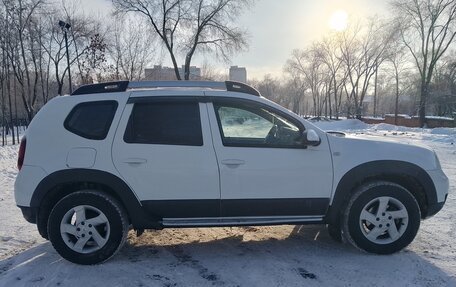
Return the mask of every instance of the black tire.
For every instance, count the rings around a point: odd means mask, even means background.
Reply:
[[[413,195],[406,189],[398,184],[382,181],[376,181],[364,185],[357,189],[350,199],[344,211],[342,221],[342,231],[344,239],[359,249],[372,253],[381,254],[390,254],[400,251],[411,243],[417,234],[420,225],[421,215],[419,206]],[[370,219],[376,223],[360,219],[368,217],[365,212],[361,215],[362,210],[367,210],[374,217]],[[379,215],[380,201],[386,202],[387,209]],[[402,215],[405,209],[408,217],[396,218],[397,212],[400,211]],[[368,238],[369,233],[375,229],[374,232]]]
[[[48,240],[49,240],[49,237],[47,231],[47,220],[44,219],[38,215],[37,220],[37,228],[39,233],[43,239]]]
[[[74,263],[86,265],[98,264],[107,260],[116,254],[121,248],[125,242],[127,237],[129,226],[126,214],[122,205],[118,203],[116,199],[100,191],[88,190],[82,190],[68,195],[59,201],[53,208],[50,214],[48,222],[48,234],[51,242],[56,251],[65,259]],[[84,216],[86,223],[82,220],[79,224],[70,222],[74,227],[73,233],[77,229],[79,234],[75,235],[70,233],[61,234],[61,225],[68,217],[73,212],[73,208],[84,207]],[[97,211],[103,213],[105,222],[98,226],[94,223],[89,225],[91,219],[96,218]],[[76,252],[75,244],[81,237],[90,238],[81,250],[81,252]],[[104,234],[103,244],[98,244],[92,232],[95,234],[94,228],[103,228],[97,235]],[[89,250],[82,251],[87,245]],[[75,218],[76,213],[69,218]],[[83,231],[78,227],[84,227]],[[68,245],[64,240],[69,241]],[[72,249],[69,245],[73,245]],[[95,216],[89,217],[94,214]]]
[[[332,224],[328,224],[327,226],[327,230],[329,235],[333,240],[337,242],[342,243],[342,232],[340,226],[341,225]]]

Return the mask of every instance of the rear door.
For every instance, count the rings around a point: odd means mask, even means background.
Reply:
[[[125,180],[132,188],[143,205],[152,214],[161,218],[219,217],[220,196],[218,167],[210,133],[207,111],[204,103],[200,103],[199,99],[204,94],[197,92],[174,92],[171,96],[161,97],[154,96],[155,91],[136,92],[129,100],[123,113],[114,141],[112,151],[114,165]]]

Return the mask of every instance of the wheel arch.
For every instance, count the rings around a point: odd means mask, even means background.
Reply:
[[[44,178],[38,185],[33,195],[29,206],[38,210],[37,217],[37,223],[40,234],[47,239],[47,220],[53,206],[61,199],[67,195],[82,189],[92,189],[107,193],[115,198],[122,204],[126,211],[130,222],[134,228],[140,229],[153,226],[156,222],[158,227],[158,219],[152,217],[144,211],[140,202],[127,184],[120,178],[106,171],[87,169],[68,169],[55,172]]]
[[[382,160],[364,163],[353,168],[345,174],[337,184],[333,199],[325,218],[327,223],[334,224],[339,224],[340,213],[357,187],[371,181],[380,180],[392,182],[400,185],[409,190],[416,199],[420,207],[422,218],[428,217],[428,206],[437,202],[436,190],[432,180],[425,170],[415,164],[407,162],[394,160]]]

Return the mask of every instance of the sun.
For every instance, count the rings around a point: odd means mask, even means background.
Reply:
[[[333,12],[329,20],[329,24],[328,22],[330,28],[339,32],[344,30],[347,28],[348,22],[348,15],[346,11],[344,10],[338,10],[334,12]]]

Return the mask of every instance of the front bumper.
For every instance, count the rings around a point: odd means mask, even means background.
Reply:
[[[435,170],[427,171],[433,182],[435,187],[437,202],[430,202],[428,206],[426,217],[427,218],[432,216],[439,212],[443,207],[446,201],[448,195],[449,187],[449,179],[440,168]]]
[[[446,196],[445,199],[443,202],[439,202],[428,206],[427,215],[426,213],[426,218],[428,218],[438,213],[443,207],[446,201]]]
[[[448,178],[441,169],[437,169],[435,170],[427,171],[433,182],[435,187],[437,199],[437,202],[440,203],[445,202],[449,189],[449,180]]]

